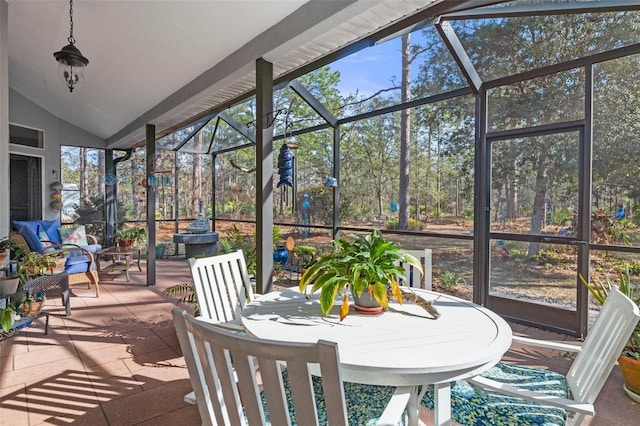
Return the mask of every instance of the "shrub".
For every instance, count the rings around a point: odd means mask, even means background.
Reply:
[[[466,284],[465,278],[460,274],[454,272],[444,271],[440,277],[441,284],[444,289],[449,289],[459,284]]]

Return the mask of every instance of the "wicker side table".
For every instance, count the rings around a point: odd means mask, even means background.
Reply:
[[[47,297],[53,297],[59,294],[61,295],[63,305],[65,306],[65,310],[66,316],[71,316],[70,295],[68,276],[66,272],[62,272],[57,274],[41,276],[30,280],[25,283],[23,290],[32,293],[44,292]]]

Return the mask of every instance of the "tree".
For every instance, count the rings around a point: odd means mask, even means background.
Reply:
[[[409,224],[409,176],[410,168],[409,161],[410,117],[411,109],[407,108],[400,111],[400,147],[399,170],[399,208],[398,225],[399,229],[407,229]],[[407,103],[410,99],[410,83],[411,63],[412,59],[410,55],[410,34],[402,35],[402,63],[401,86],[401,103]]]

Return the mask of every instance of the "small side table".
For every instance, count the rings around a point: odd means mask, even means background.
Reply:
[[[124,271],[126,276],[126,280],[130,282],[129,271],[129,267],[133,260],[134,253],[137,253],[137,264],[139,271],[142,271],[140,263],[141,253],[141,249],[137,247],[111,247],[98,251],[95,255],[97,266],[97,272],[103,271],[107,272],[112,271]],[[101,270],[100,259],[101,256],[110,256],[112,263]]]

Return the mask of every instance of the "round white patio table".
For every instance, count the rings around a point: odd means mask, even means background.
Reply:
[[[458,298],[430,291],[413,289],[418,296],[431,301],[441,316],[435,320],[422,308],[412,303],[390,303],[390,309],[379,315],[360,314],[352,308],[348,316],[340,323],[338,301],[328,317],[322,317],[318,293],[308,299],[296,289],[291,288],[265,294],[248,304],[242,312],[242,322],[248,333],[256,337],[280,341],[314,343],[321,339],[338,343],[343,380],[365,384],[399,386],[416,386],[434,384],[436,401],[435,417],[437,426],[451,424],[450,382],[474,376],[496,364],[511,345],[511,328],[501,317],[485,308]],[[417,423],[417,395],[415,391],[409,406],[410,423]]]

